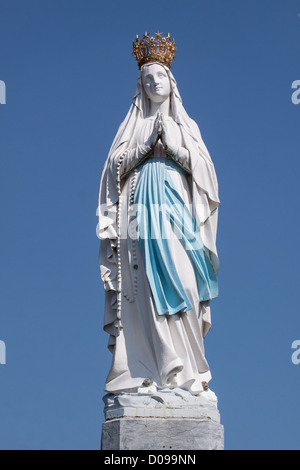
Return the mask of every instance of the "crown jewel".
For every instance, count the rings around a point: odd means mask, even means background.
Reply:
[[[170,68],[175,55],[176,47],[174,37],[171,41],[170,33],[166,37],[162,37],[162,33],[157,32],[152,37],[146,32],[141,40],[137,34],[136,40],[133,43],[133,53],[137,60],[140,70],[146,63],[155,62],[160,62]]]

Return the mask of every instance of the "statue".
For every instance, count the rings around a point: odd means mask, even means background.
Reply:
[[[105,310],[104,327],[109,336],[108,346],[113,355],[112,365],[106,381],[105,391],[113,395],[133,392],[178,389],[196,396],[207,390],[211,375],[204,349],[204,339],[211,326],[210,302],[218,296],[217,274],[219,266],[216,245],[217,219],[219,202],[217,181],[214,166],[196,123],[189,117],[183,106],[176,82],[170,69],[176,47],[168,34],[165,38],[158,32],[152,38],[146,33],[141,40],[138,36],[133,46],[140,70],[132,105],[113,142],[101,176],[99,203],[100,270],[105,290]]]

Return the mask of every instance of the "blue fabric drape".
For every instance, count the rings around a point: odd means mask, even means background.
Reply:
[[[137,219],[138,241],[144,262],[146,274],[151,288],[158,315],[167,314],[171,315],[180,312],[186,312],[192,308],[188,297],[183,287],[178,273],[175,266],[172,245],[170,241],[170,231],[180,240],[192,262],[196,276],[199,295],[199,301],[206,301],[218,296],[218,286],[215,273],[210,260],[205,250],[203,242],[193,217],[188,207],[174,187],[167,166],[175,167],[178,172],[186,172],[172,160],[163,158],[149,159],[140,166],[141,171],[135,192],[134,202],[137,209]]]

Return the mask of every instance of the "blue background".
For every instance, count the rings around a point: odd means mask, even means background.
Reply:
[[[211,386],[218,396],[227,449],[299,449],[299,417],[300,367],[291,363],[292,342],[300,338],[299,291],[299,184],[300,106],[292,105],[292,82],[299,79],[300,2],[295,0],[172,0],[154,0],[150,2],[112,0],[105,2],[94,0],[0,0],[0,77],[7,85],[7,104],[0,106],[0,206],[1,213],[0,276],[0,339],[6,342],[8,364],[0,366],[0,449],[100,449],[103,386],[112,359],[106,347],[108,337],[102,330],[104,298],[98,265],[99,241],[96,236],[96,211],[100,175],[115,132],[128,110],[135,90],[138,67],[130,52],[135,35],[159,30],[175,37],[178,50],[172,68],[187,111],[197,122],[214,161],[219,180],[221,201],[218,242],[221,265],[219,298],[212,304],[213,328],[206,341],[207,356],[214,376]]]

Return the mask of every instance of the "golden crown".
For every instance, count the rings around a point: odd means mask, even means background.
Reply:
[[[133,41],[133,53],[137,60],[140,70],[146,63],[155,62],[160,62],[170,68],[175,55],[176,47],[174,37],[171,41],[170,33],[166,37],[162,37],[162,33],[157,32],[152,37],[146,32],[141,40],[137,34],[136,41]]]

